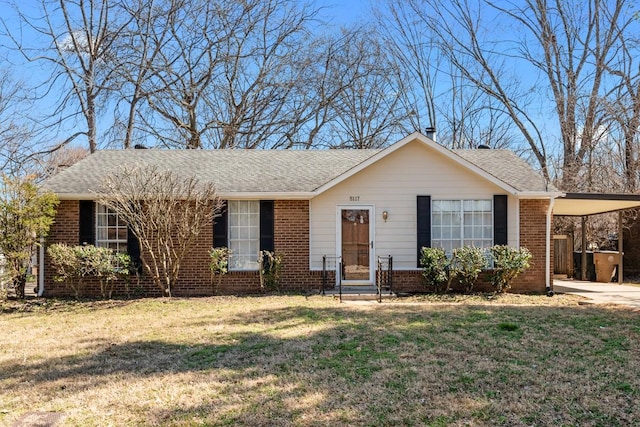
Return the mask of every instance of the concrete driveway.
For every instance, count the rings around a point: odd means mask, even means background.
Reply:
[[[598,304],[618,304],[640,309],[640,286],[621,285],[614,283],[601,283],[554,279],[554,292],[559,293],[565,293],[579,295],[590,299],[587,303]]]

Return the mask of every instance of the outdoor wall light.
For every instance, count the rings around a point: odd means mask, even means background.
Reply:
[[[386,221],[387,223],[388,215],[388,210],[387,212],[386,210],[382,212],[382,217],[385,223]]]

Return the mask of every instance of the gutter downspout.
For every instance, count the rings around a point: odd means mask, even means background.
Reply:
[[[44,236],[40,238],[39,255],[38,278],[38,289],[37,296],[42,297],[44,293],[44,264],[45,250],[44,246],[45,242]]]
[[[555,198],[551,198],[550,200],[546,218],[546,243],[545,266],[545,274],[546,292],[547,296],[551,297],[554,295],[554,291],[552,289],[552,285],[550,265],[551,245],[551,221]]]

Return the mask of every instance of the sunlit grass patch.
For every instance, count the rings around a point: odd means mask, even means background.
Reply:
[[[404,425],[429,426],[632,425],[640,416],[636,403],[640,388],[640,322],[636,313],[623,308],[579,306],[576,300],[529,296],[491,300],[431,301],[427,298],[411,298],[391,303],[341,304],[332,298],[287,296],[254,298],[153,299],[117,302],[53,302],[28,310],[4,310],[0,316],[0,424],[10,424],[28,410],[64,412],[64,425],[261,426],[337,426]]]

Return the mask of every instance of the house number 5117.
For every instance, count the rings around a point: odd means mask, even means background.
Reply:
[[[360,200],[360,196],[349,196],[349,200],[352,202],[358,202]]]

